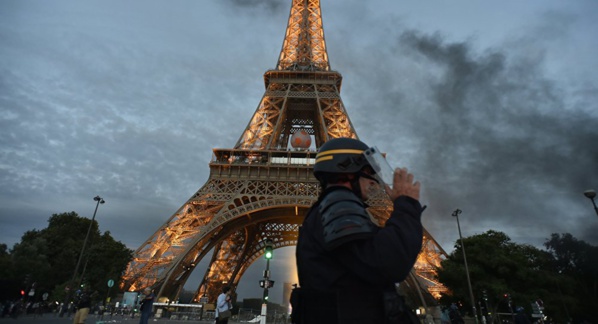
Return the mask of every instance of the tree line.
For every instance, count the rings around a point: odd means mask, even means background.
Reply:
[[[53,214],[49,219],[47,228],[40,230],[31,230],[24,233],[19,242],[9,249],[6,244],[0,244],[0,301],[23,299],[28,302],[63,303],[68,296],[74,297],[76,291],[84,287],[103,299],[113,297],[119,293],[118,284],[121,276],[132,257],[133,251],[112,237],[109,231],[100,234],[98,223],[87,218],[81,217],[75,212]],[[87,231],[90,231],[85,250],[81,258],[78,275],[74,277],[75,268],[80,256]],[[110,288],[107,284],[110,279],[115,281],[114,287]]]
[[[598,248],[575,238],[570,234],[553,234],[544,243],[544,250],[530,245],[513,243],[507,235],[501,232],[491,230],[484,233],[457,240],[451,253],[442,261],[437,273],[439,281],[449,289],[450,293],[443,295],[440,300],[443,305],[455,304],[460,306],[461,310],[472,316],[473,310],[466,277],[463,250],[464,245],[477,315],[496,320],[502,314],[511,314],[522,308],[529,317],[533,311],[533,303],[543,307],[543,314],[553,321],[564,323],[594,322],[598,303]]]

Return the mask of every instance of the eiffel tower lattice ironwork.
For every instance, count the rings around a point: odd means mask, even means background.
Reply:
[[[296,244],[298,229],[308,208],[316,201],[319,191],[319,184],[312,174],[316,150],[292,148],[289,143],[293,134],[300,131],[306,131],[314,141],[316,149],[331,138],[346,137],[358,138],[340,97],[342,75],[330,69],[325,41],[319,0],[293,0],[282,48],[276,68],[265,72],[264,77],[266,90],[253,116],[233,149],[214,149],[208,181],[151,236],[137,249],[132,260],[122,278],[121,289],[133,291],[150,286],[156,290],[160,299],[176,300],[192,271],[213,250],[208,268],[195,294],[196,301],[205,296],[213,303],[223,284],[235,286],[248,268],[263,253],[265,239],[273,240],[275,249]],[[424,246],[407,287],[425,291],[427,297],[436,296],[444,289],[435,279],[433,272],[447,254],[425,230]],[[392,203],[381,194],[370,201],[372,215],[383,222],[389,215]]]

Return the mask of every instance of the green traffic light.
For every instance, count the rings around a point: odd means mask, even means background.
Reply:
[[[265,252],[265,257],[266,259],[270,259],[274,256],[273,255],[272,247],[266,247]]]

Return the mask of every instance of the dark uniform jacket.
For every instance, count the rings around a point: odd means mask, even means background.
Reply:
[[[423,229],[420,219],[422,208],[419,202],[407,196],[401,196],[394,201],[394,210],[383,228],[372,226],[370,235],[355,235],[355,239],[348,239],[331,249],[326,245],[320,205],[332,192],[343,190],[334,194],[346,195],[352,199],[356,198],[355,193],[344,187],[337,186],[327,189],[320,199],[309,211],[299,232],[296,254],[299,281],[301,288],[300,306],[299,315],[302,319],[296,323],[384,323],[384,308],[383,291],[394,291],[395,284],[405,279],[414,264],[422,246]],[[361,203],[363,208],[368,207]]]
[[[90,308],[91,306],[91,298],[89,293],[84,291],[80,294],[77,301],[76,306],[77,309]]]

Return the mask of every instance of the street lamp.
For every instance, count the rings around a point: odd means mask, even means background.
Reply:
[[[478,323],[478,318],[476,309],[475,304],[471,282],[469,274],[468,265],[466,257],[465,247],[461,232],[459,220],[459,216],[462,212],[461,210],[457,209],[452,213],[452,217],[456,217],[457,221],[460,240],[463,254],[467,280],[472,308],[475,321],[476,324]]]
[[[99,196],[97,196],[92,199],[96,202],[96,206],[85,238],[80,253],[74,272],[73,277],[71,281],[71,285],[76,282],[78,272],[89,237],[90,233],[99,205],[100,204],[104,204],[105,200]],[[65,302],[62,308],[67,307],[70,297],[71,290],[76,287],[72,287],[72,289],[67,292]],[[81,283],[77,282],[77,286]]]
[[[79,257],[78,261],[75,268],[73,279],[74,282],[77,276],[79,267],[82,260],[83,256],[89,237],[90,233],[99,205],[100,204],[104,204],[105,200],[99,196],[97,196],[92,199],[97,202],[96,205],[92,219],[88,228],[88,229]]]
[[[589,189],[591,190],[586,190],[584,193],[585,196],[590,199],[593,205],[595,211],[598,216],[598,208],[595,201],[596,193],[596,192],[597,191]]]
[[[264,242],[264,254],[266,261],[266,270],[264,271],[263,290],[264,288],[263,297],[263,302],[261,311],[260,324],[266,324],[267,313],[267,309],[268,293],[269,295],[268,289],[271,288],[271,284],[274,282],[270,280],[270,269],[269,271],[270,260],[273,256],[273,241],[270,239],[266,239]]]

